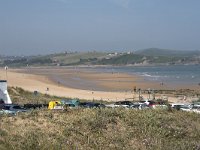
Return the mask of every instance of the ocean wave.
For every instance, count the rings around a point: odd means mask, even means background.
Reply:
[[[155,78],[159,78],[163,76],[158,75],[154,75],[146,73],[141,73],[142,76],[146,77]]]

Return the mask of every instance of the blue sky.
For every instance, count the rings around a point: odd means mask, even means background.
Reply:
[[[65,51],[69,50],[74,51],[89,51],[93,50],[106,51],[124,51],[135,50],[154,47],[181,50],[200,50],[200,0],[0,0],[0,54],[11,55],[20,55],[43,54]]]

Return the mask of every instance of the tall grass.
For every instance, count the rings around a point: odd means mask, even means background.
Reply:
[[[142,111],[122,109],[72,109],[74,110],[62,111],[34,110],[27,113],[19,114],[13,117],[1,116],[0,133],[0,149],[10,150],[15,149],[60,149],[103,149],[140,149],[144,150],[149,149],[177,149],[196,149],[200,148],[200,118],[198,114],[175,111],[170,112],[166,110],[142,110]]]
[[[121,109],[120,108],[114,109],[82,109],[79,108],[75,109],[69,109],[66,111],[52,111],[44,109],[38,110],[33,110],[26,113],[22,113],[12,116],[0,115],[0,150],[18,150],[22,149],[31,150],[57,150],[76,149],[91,150],[95,149],[104,150],[109,150],[124,149],[128,150],[137,149],[145,150],[149,149],[156,150],[163,149],[165,150],[200,149],[200,115],[198,114],[179,111],[167,110],[143,110]],[[32,93],[16,87],[12,87],[8,89],[12,99],[16,103],[33,103],[37,100],[40,104],[54,99],[59,98],[41,94],[36,96]]]
[[[30,103],[36,104],[37,103],[45,103],[49,104],[47,103],[52,100],[56,100],[61,99],[61,97],[51,96],[44,94],[38,92],[36,96],[33,92],[26,91],[23,89],[19,87],[10,87],[9,86],[8,91],[11,97],[13,103],[21,104]]]

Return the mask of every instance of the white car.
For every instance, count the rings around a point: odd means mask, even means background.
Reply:
[[[111,108],[116,108],[120,107],[125,108],[129,108],[134,104],[130,101],[119,101],[113,104],[109,104],[105,105],[106,107]]]
[[[200,115],[200,106],[188,104],[189,105],[184,104],[186,105],[180,107],[180,110],[184,111],[191,112],[199,113]]]
[[[147,109],[150,107],[144,103],[134,103],[134,104],[130,106],[130,108],[135,109],[140,109],[138,110]]]
[[[152,108],[155,109],[167,109],[169,107],[166,105],[153,105]]]

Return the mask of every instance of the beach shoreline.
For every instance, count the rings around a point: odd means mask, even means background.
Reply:
[[[8,86],[20,87],[24,89],[32,92],[37,91],[41,93],[46,94],[62,97],[76,98],[90,100],[95,100],[116,101],[128,99],[138,99],[138,92],[134,92],[134,88],[139,89],[149,89],[147,88],[162,90],[164,86],[161,87],[158,82],[137,82],[143,80],[141,77],[122,73],[104,73],[92,72],[86,69],[82,69],[74,67],[66,67],[64,68],[60,67],[52,68],[44,67],[39,68],[31,68],[9,69],[7,72],[7,76],[6,78],[5,70],[1,69],[0,71],[1,75],[1,79],[8,79]],[[177,101],[177,98],[172,95],[166,95],[169,97],[169,101]],[[167,94],[157,94],[156,97],[158,98]],[[143,97],[147,98],[150,96],[147,94],[143,94]],[[62,81],[68,82],[67,84],[63,84]],[[56,77],[59,79],[61,78],[62,80],[58,80],[54,78]]]

